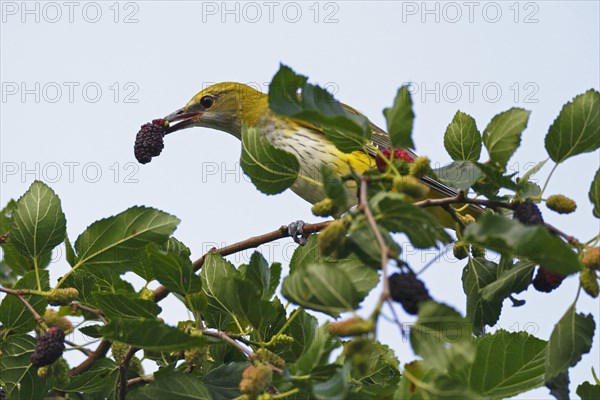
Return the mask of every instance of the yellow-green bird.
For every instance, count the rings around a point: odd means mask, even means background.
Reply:
[[[172,132],[191,127],[207,127],[230,133],[237,138],[241,139],[243,125],[256,127],[260,133],[273,146],[296,156],[300,166],[299,175],[290,189],[302,198],[313,204],[324,199],[325,195],[320,180],[320,171],[323,164],[330,166],[341,175],[347,174],[352,169],[360,173],[374,167],[377,149],[390,148],[389,137],[385,131],[371,123],[372,141],[364,150],[345,153],[339,150],[325,135],[320,127],[304,121],[274,114],[269,108],[268,95],[244,84],[233,82],[222,82],[208,87],[197,94],[182,108],[164,118],[170,125],[167,132]],[[458,191],[428,177],[423,177],[422,181],[430,188],[430,197],[442,197],[455,196]],[[353,186],[347,191],[349,204],[354,206],[357,202],[355,182],[347,182]],[[343,104],[347,111],[361,115],[357,110]],[[447,220],[448,214],[436,212],[439,216]],[[470,213],[477,213],[476,209],[471,207]],[[417,157],[414,153],[410,152],[411,157]]]

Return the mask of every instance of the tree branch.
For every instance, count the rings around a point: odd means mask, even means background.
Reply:
[[[367,187],[368,185],[368,179],[364,175],[361,179],[359,209],[361,209],[364,214],[380,248],[381,256],[381,265],[383,280],[383,290],[380,301],[385,301],[390,297],[389,284],[387,273],[387,266],[389,259],[390,250],[382,236],[368,203]]]
[[[218,338],[229,344],[233,346],[245,354],[248,358],[252,360],[256,357],[253,351],[243,346],[224,332],[220,331],[202,330],[204,335],[213,337]],[[271,368],[275,372],[279,374],[284,374],[282,369],[271,364],[267,362],[264,363]]]
[[[126,400],[128,386],[127,375],[130,364],[131,361],[137,351],[140,350],[139,348],[131,347],[130,348],[125,355],[121,364],[119,368],[120,370],[119,396],[119,400]]]
[[[39,326],[45,327],[45,323],[43,317],[38,314],[37,312],[29,302],[24,296],[20,290],[11,289],[2,287],[0,287],[0,291],[16,297],[20,300],[32,315]]]
[[[76,367],[70,371],[70,375],[73,376],[80,374],[86,371],[98,360],[106,355],[111,346],[111,342],[106,340],[102,340],[96,349],[96,350],[92,352],[89,357]]]
[[[289,237],[288,229],[285,225],[274,231],[253,237],[247,239],[218,249],[214,249],[209,252],[213,252],[225,256],[237,253],[248,249],[255,248],[263,244],[284,238]],[[331,221],[325,221],[320,223],[308,224],[303,225],[303,231],[308,234],[318,232],[326,227]],[[165,298],[170,292],[165,286],[160,286],[154,290],[154,298],[155,302],[158,302]],[[206,258],[206,254],[193,262],[192,266],[194,271],[198,271],[202,266]]]
[[[77,302],[74,302],[69,305],[74,309],[78,309],[91,313],[95,315],[105,324],[109,323],[108,322],[105,318],[103,312],[99,310],[82,304]]]

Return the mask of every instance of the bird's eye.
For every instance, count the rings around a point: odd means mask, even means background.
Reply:
[[[209,109],[214,104],[214,100],[216,100],[211,96],[205,96],[201,98],[200,102],[201,106],[205,109]]]

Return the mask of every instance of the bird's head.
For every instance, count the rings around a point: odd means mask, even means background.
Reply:
[[[171,124],[167,132],[169,133],[194,126],[207,127],[227,132],[239,138],[241,134],[242,124],[255,125],[268,109],[267,95],[247,85],[235,82],[222,82],[210,86],[196,94],[185,106],[164,118]]]

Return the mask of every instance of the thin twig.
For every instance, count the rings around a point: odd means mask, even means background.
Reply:
[[[69,305],[74,309],[78,309],[91,313],[95,315],[105,324],[109,323],[108,322],[104,316],[103,312],[102,311],[82,304],[77,302],[74,302]]]
[[[129,387],[137,384],[144,383],[150,383],[154,381],[154,377],[153,375],[150,375],[146,376],[141,376],[137,377],[127,380],[127,386]]]
[[[367,178],[363,176],[361,179],[360,192],[360,198],[359,209],[361,209],[364,214],[380,248],[381,256],[381,265],[383,280],[383,290],[381,296],[381,300],[387,300],[390,296],[388,276],[387,275],[387,266],[389,259],[390,250],[382,236],[375,219],[370,209],[368,202],[367,188],[368,182]]]
[[[247,239],[218,249],[214,249],[208,252],[213,252],[225,256],[237,253],[248,249],[255,248],[263,244],[284,238],[289,237],[288,228],[287,226],[281,226],[280,228],[274,231],[253,237]],[[320,223],[308,224],[304,224],[303,229],[304,233],[308,234],[318,232],[326,227],[331,221],[325,221]],[[158,302],[165,298],[170,292],[165,286],[160,286],[154,290],[154,298],[155,302]],[[193,271],[198,271],[204,263],[207,253],[192,263]]]
[[[93,353],[94,352],[77,344],[68,340],[63,341],[74,349],[77,350],[78,350],[83,353],[87,356],[91,356]]]
[[[127,395],[128,384],[127,375],[130,364],[131,361],[137,351],[141,349],[138,348],[130,347],[124,357],[122,362],[119,367],[120,371],[119,396],[119,400],[125,400]]]
[[[0,292],[4,292],[10,295],[12,295],[19,299],[33,316],[37,324],[44,327],[45,323],[43,318],[33,307],[20,291],[18,290],[0,287]]]
[[[491,208],[501,208],[513,210],[518,206],[518,203],[511,203],[496,201],[481,199],[474,199],[466,197],[460,191],[458,196],[438,199],[426,199],[412,204],[423,208],[437,206],[445,206],[453,204],[471,204],[485,206]],[[567,234],[550,224],[544,222],[544,226],[552,233],[565,239],[570,244],[576,247],[580,247],[581,245],[580,241],[574,237]]]
[[[252,360],[256,357],[253,351],[243,346],[235,340],[230,337],[224,332],[221,331],[203,330],[204,335],[213,337],[218,338],[229,344],[233,346],[239,350],[246,355],[250,359]],[[275,372],[279,374],[283,374],[283,370],[280,368],[273,365],[269,363],[264,363],[268,366]]]
[[[426,199],[418,202],[412,203],[416,206],[425,208],[430,207],[437,206],[441,206],[455,204],[470,204],[483,206],[496,209],[497,208],[514,209],[518,204],[482,199],[475,199],[466,197],[463,192],[459,192],[456,196],[437,199]]]

